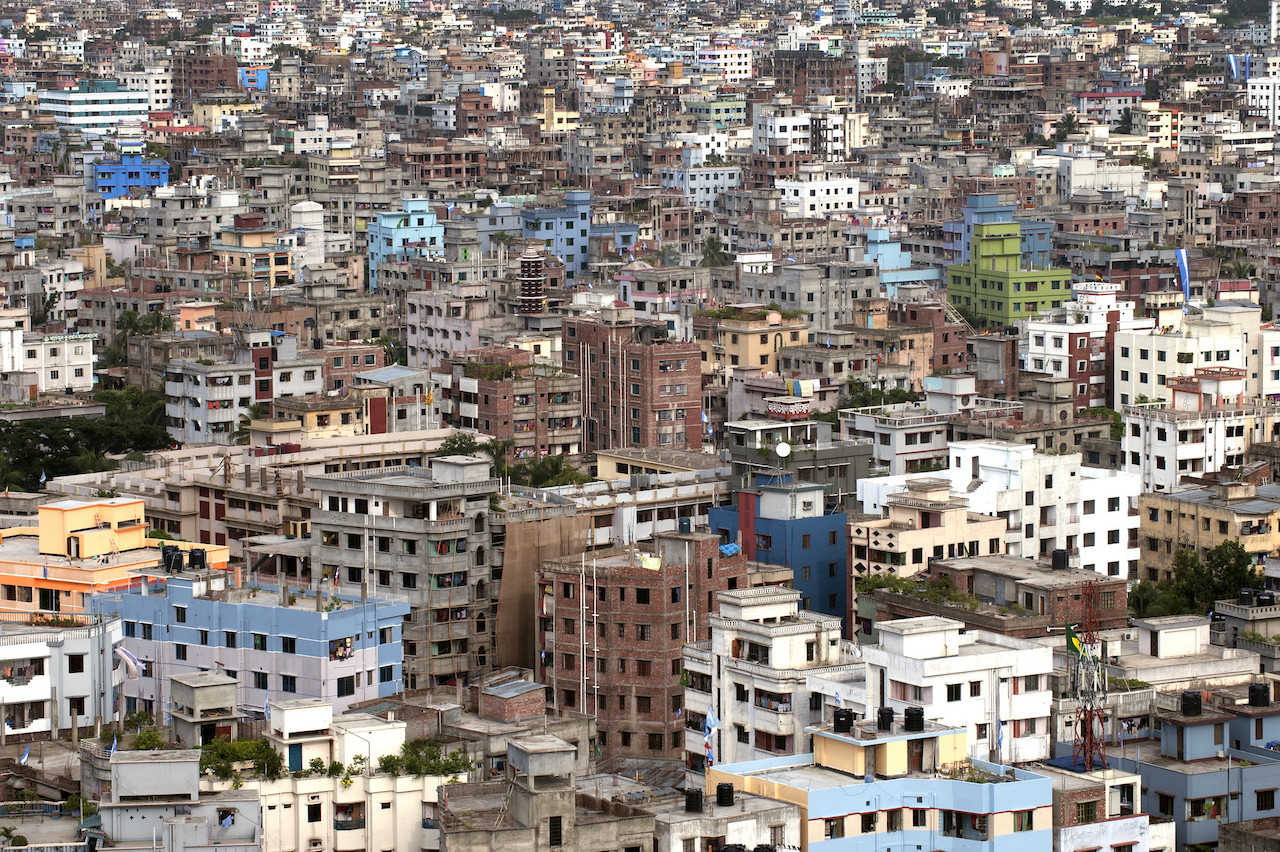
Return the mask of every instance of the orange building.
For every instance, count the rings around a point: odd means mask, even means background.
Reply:
[[[202,552],[206,567],[226,570],[229,555],[227,547],[148,539],[144,500],[129,498],[105,498],[89,501],[65,500],[38,507],[38,525],[0,530],[0,613],[86,613],[85,596],[98,592],[128,588],[141,582],[142,572],[163,570],[161,544],[169,544],[187,552],[184,562],[190,564],[193,550]]]

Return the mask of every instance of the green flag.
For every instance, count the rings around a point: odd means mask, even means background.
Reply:
[[[1066,625],[1065,631],[1066,635],[1067,648],[1072,653],[1078,656],[1083,656],[1083,651],[1082,644],[1079,636],[1070,625]]]

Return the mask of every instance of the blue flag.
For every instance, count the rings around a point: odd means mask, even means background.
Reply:
[[[47,475],[43,469],[38,483],[43,487],[47,481]]]
[[[109,755],[113,755],[116,753],[118,745],[118,736],[113,735],[113,740],[112,745],[108,753]]]
[[[30,744],[28,743],[19,761],[20,765],[26,766],[28,762],[30,751]]]
[[[1186,249],[1176,249],[1175,254],[1184,296],[1184,304],[1183,309],[1185,314],[1188,309],[1187,303],[1190,297],[1190,281],[1188,260]]]

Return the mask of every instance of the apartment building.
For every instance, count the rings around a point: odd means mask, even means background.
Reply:
[[[383,263],[413,257],[442,257],[444,253],[444,226],[438,220],[428,199],[404,199],[398,211],[380,212],[368,222],[368,239],[370,291],[380,290],[380,272]]]
[[[670,447],[674,449],[701,449],[703,441],[700,346],[670,339],[663,326],[636,318],[634,308],[620,302],[602,309],[598,316],[566,317],[563,323],[563,366],[566,371],[579,377],[583,384],[583,445],[586,451],[632,447]]]
[[[1006,763],[1022,763],[1050,758],[1053,744],[1049,723],[1053,661],[1052,649],[1040,643],[982,630],[967,629],[961,621],[937,617],[917,617],[877,623],[877,644],[861,646],[866,667],[864,714],[870,719],[874,708],[889,707],[901,713],[910,705],[922,708],[926,719],[951,728],[964,728],[971,758]]]
[[[150,97],[147,91],[136,91],[125,88],[114,80],[83,79],[72,88],[57,90],[42,90],[38,92],[40,111],[51,114],[59,128],[82,133],[87,137],[97,137],[116,134],[122,125],[133,123],[140,125],[147,120],[150,107]]]
[[[693,334],[701,350],[701,370],[703,375],[714,377],[715,383],[724,386],[727,382],[730,367],[744,366],[758,369],[763,373],[778,373],[778,355],[783,348],[808,342],[810,336],[807,323],[801,318],[788,318],[781,312],[762,305],[738,305],[712,311],[700,312],[693,317]]]
[[[970,261],[947,266],[947,294],[952,304],[974,318],[978,325],[985,327],[1008,327],[1020,320],[1034,318],[1042,312],[1061,307],[1069,298],[1071,274],[1069,270],[1024,265],[1022,259],[1021,222],[989,222],[974,226],[969,249]]]
[[[859,576],[885,573],[908,577],[924,570],[932,559],[946,557],[992,555],[1002,553],[1007,523],[1003,519],[970,511],[968,500],[951,494],[950,480],[932,477],[907,479],[904,490],[886,497],[882,505],[883,518],[852,521],[849,528],[849,562],[851,583]]]
[[[491,461],[473,456],[432,457],[426,467],[410,466],[320,474],[306,478],[319,507],[311,515],[312,562],[336,587],[336,593],[354,596],[391,595],[407,600],[412,610],[403,627],[404,689],[457,685],[496,666],[494,646],[505,537],[490,521],[489,501],[498,490],[499,482],[491,477]]]
[[[124,712],[139,710],[156,715],[171,705],[171,677],[214,670],[232,679],[236,706],[264,708],[268,700],[321,699],[343,709],[354,703],[390,695],[403,689],[401,625],[410,612],[409,604],[397,600],[328,598],[323,584],[311,589],[301,587],[239,586],[228,572],[194,569],[178,574],[154,573],[143,577],[146,593],[140,588],[98,594],[92,603],[95,613],[112,613],[123,620],[123,644],[142,664],[139,676],[123,684]],[[317,595],[326,605],[317,607]]]
[[[599,747],[608,755],[672,759],[685,757],[682,674],[684,645],[708,638],[709,615],[718,609],[716,594],[748,587],[748,557],[740,547],[722,548],[718,535],[684,532],[655,536],[651,543],[594,551],[588,555],[546,561],[536,573],[537,676],[548,686],[552,707],[595,714]]]
[[[1221,484],[1170,492],[1147,492],[1138,497],[1139,531],[1143,566],[1148,576],[1140,578],[1155,581],[1172,576],[1174,558],[1179,551],[1188,549],[1203,559],[1205,552],[1227,541],[1239,542],[1259,566],[1280,549],[1280,485],[1254,485],[1246,482],[1230,481]]]
[[[586,273],[589,267],[589,240],[591,229],[591,191],[574,189],[566,191],[558,202],[547,201],[534,206],[523,207],[520,212],[522,231],[524,238],[544,241],[547,248],[564,261],[566,268],[566,279],[571,283],[576,275]]]

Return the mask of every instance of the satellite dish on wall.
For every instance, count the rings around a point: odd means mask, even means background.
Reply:
[[[786,458],[791,454],[792,450],[791,446],[785,442],[780,442],[775,448],[775,452],[778,457],[782,459]]]

